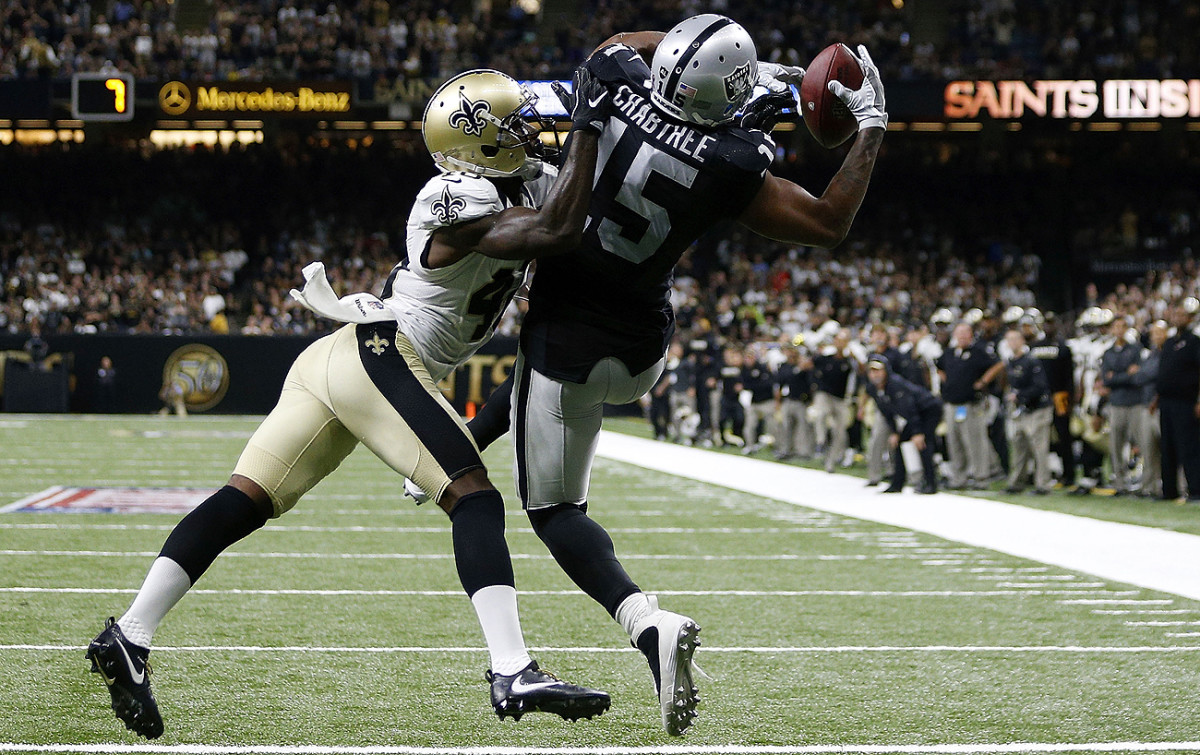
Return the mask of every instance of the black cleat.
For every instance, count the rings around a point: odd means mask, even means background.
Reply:
[[[491,683],[491,698],[494,710],[501,720],[509,716],[518,721],[524,714],[538,711],[552,713],[570,721],[601,715],[610,708],[611,702],[609,694],[602,691],[581,687],[558,679],[550,673],[540,670],[536,660],[514,675],[501,675],[488,671],[485,678]]]
[[[149,677],[151,670],[147,660],[149,650],[136,645],[126,639],[114,620],[111,616],[107,621],[104,630],[89,644],[85,657],[92,661],[91,672],[100,674],[110,692],[113,711],[128,729],[148,739],[153,739],[162,735],[164,728],[157,704],[150,687]]]

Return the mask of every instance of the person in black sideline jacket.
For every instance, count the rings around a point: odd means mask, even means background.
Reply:
[[[1050,479],[1048,462],[1050,429],[1052,420],[1052,411],[1049,387],[1041,361],[1032,356],[1023,334],[1019,330],[1013,329],[1006,332],[1005,341],[1012,354],[1006,365],[1008,386],[1006,401],[1012,436],[1013,451],[1006,492],[1017,492],[1021,489],[1027,466],[1032,461],[1035,469],[1033,494],[1045,494],[1049,491]]]
[[[1151,407],[1157,409],[1161,425],[1162,492],[1163,499],[1175,499],[1181,496],[1178,487],[1178,473],[1181,465],[1187,485],[1189,501],[1200,501],[1200,338],[1191,330],[1192,316],[1187,306],[1174,306],[1168,313],[1169,323],[1176,331],[1166,339],[1161,350],[1155,396]]]
[[[910,440],[920,453],[923,475],[922,483],[916,488],[919,494],[937,493],[937,476],[934,457],[934,439],[943,411],[942,402],[926,389],[896,374],[892,374],[888,358],[881,354],[872,354],[867,365],[867,393],[874,400],[879,411],[879,418],[890,432],[888,437],[893,469],[892,479],[885,493],[901,493],[907,477],[907,471],[900,444]]]

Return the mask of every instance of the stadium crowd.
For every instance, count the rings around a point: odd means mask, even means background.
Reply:
[[[253,3],[213,0],[197,23],[183,25],[171,0],[65,0],[9,0],[0,9],[0,77],[61,77],[111,66],[142,78],[207,80],[352,78],[367,85],[405,78],[443,78],[457,71],[488,64],[522,77],[565,77],[597,43],[620,31],[668,28],[681,19],[702,11],[733,12],[759,42],[762,58],[802,65],[831,40],[868,44],[886,81],[943,80],[971,77],[1169,77],[1196,70],[1198,53],[1191,41],[1200,36],[1200,6],[1193,0],[1172,0],[1166,3],[1086,2],[1041,3],[1030,0],[959,0],[940,23],[924,24],[925,38],[914,38],[910,12],[902,4],[860,0],[851,3],[774,1],[730,8],[728,2],[589,0],[576,18],[547,30],[517,3],[480,4],[467,13],[431,0],[329,2],[325,0],[261,0]]]

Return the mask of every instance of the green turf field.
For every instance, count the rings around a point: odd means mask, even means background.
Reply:
[[[578,753],[619,752],[920,752],[1097,751],[1200,750],[1200,604],[898,529],[840,517],[600,460],[592,485],[592,514],[609,529],[632,576],[668,608],[692,615],[704,628],[698,662],[714,679],[703,682],[699,720],[681,741],[662,732],[647,668],[614,622],[563,577],[512,502],[511,455],[503,443],[485,456],[510,506],[509,530],[526,636],[543,666],[567,678],[610,691],[614,708],[602,718],[570,724],[541,714],[501,723],[492,715],[483,676],[488,661],[471,606],[458,587],[445,514],[401,498],[401,481],[361,448],[290,513],[226,553],[159,629],[152,658],[155,688],[168,730],[153,751],[204,753],[253,746],[258,752],[383,753],[415,748],[444,752],[585,748]],[[3,513],[0,521],[0,752],[126,752],[114,745],[143,744],[113,718],[100,677],[88,673],[82,650],[106,617],[121,614],[177,516]],[[220,486],[257,421],[252,418],[31,418],[0,414],[0,506],[54,485]]]

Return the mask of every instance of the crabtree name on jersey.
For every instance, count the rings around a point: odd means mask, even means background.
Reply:
[[[656,135],[664,144],[703,162],[706,158],[705,150],[718,141],[715,137],[706,135],[687,125],[666,120],[657,113],[646,99],[625,85],[620,85],[614,96],[613,102],[632,124],[639,127],[648,134]]]

